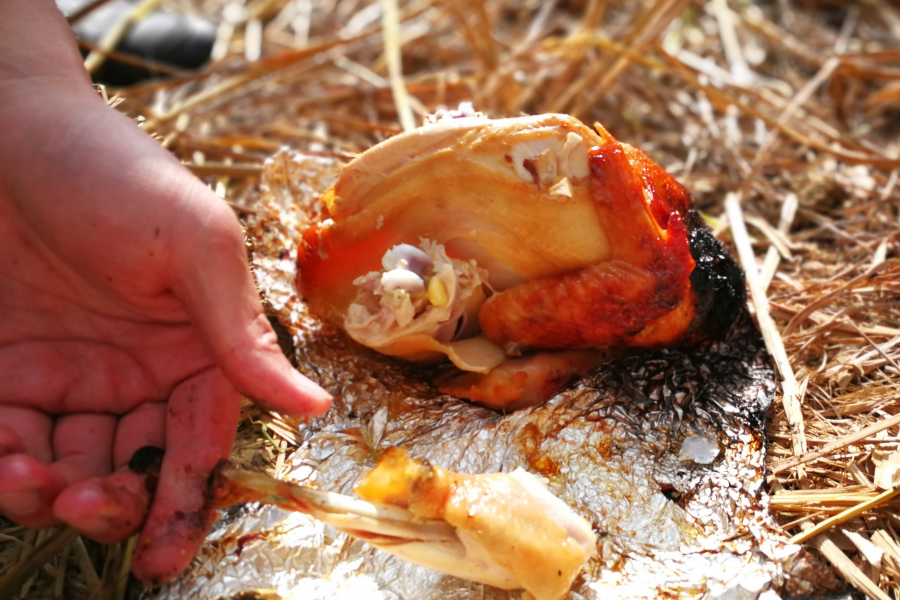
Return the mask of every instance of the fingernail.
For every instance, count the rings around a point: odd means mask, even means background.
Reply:
[[[321,403],[327,403],[331,404],[333,400],[333,396],[317,384],[299,372],[297,371],[292,371],[296,387],[307,392],[311,396]]]
[[[120,509],[116,505],[108,492],[97,481],[86,481],[77,485],[76,493],[61,496],[54,505],[54,512],[56,516],[88,537],[98,537],[109,531],[112,525],[111,520],[120,513]]]
[[[8,492],[0,495],[0,508],[5,513],[11,516],[27,516],[33,514],[40,508],[41,502],[41,496],[37,489],[31,489],[15,492]]]
[[[96,518],[101,518],[105,520],[121,515],[121,507],[117,504],[114,496],[98,482],[94,481],[87,481],[82,483],[78,493],[80,497],[81,505],[91,515],[86,517],[75,516],[75,520],[84,519],[87,523]]]

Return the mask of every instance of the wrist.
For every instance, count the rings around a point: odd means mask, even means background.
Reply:
[[[33,136],[35,129],[47,129],[60,104],[68,105],[71,112],[79,102],[99,102],[84,69],[82,59],[68,24],[52,0],[0,0],[0,131],[4,132],[0,145],[0,158],[15,145],[13,141],[16,136]]]
[[[21,86],[32,88],[65,86],[74,89],[89,89],[90,81],[83,67],[83,63],[70,27],[52,0],[0,0],[0,99]]]

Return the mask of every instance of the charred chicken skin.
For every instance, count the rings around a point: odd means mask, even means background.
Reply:
[[[500,120],[472,117],[443,120],[382,142],[352,161],[323,200],[325,217],[306,230],[299,257],[299,286],[313,312],[343,328],[354,340],[386,354],[418,362],[447,357],[461,370],[485,376],[474,383],[450,382],[446,390],[496,406],[533,403],[559,390],[572,376],[581,375],[600,353],[579,354],[576,350],[683,345],[722,335],[731,325],[744,303],[743,273],[712,236],[682,186],[640,151],[621,143],[597,124],[594,131],[568,115],[544,115]],[[531,370],[489,376],[505,359],[536,350],[561,351],[548,362],[553,373],[537,378],[547,382],[523,400],[524,377],[532,377],[539,360],[528,363]],[[504,381],[493,395],[490,381]]]

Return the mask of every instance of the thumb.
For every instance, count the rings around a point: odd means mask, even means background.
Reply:
[[[182,196],[188,210],[182,211],[172,229],[171,245],[177,280],[173,286],[220,368],[229,381],[242,393],[266,408],[297,416],[314,416],[326,412],[331,406],[331,395],[295,370],[281,352],[276,336],[265,315],[248,267],[243,231],[230,208],[191,175],[192,185],[189,193]]]

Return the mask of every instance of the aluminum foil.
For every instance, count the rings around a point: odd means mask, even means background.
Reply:
[[[258,284],[274,315],[292,337],[297,367],[335,395],[335,406],[326,416],[296,427],[296,437],[303,442],[286,463],[285,477],[321,489],[350,494],[381,449],[396,445],[408,447],[410,455],[465,474],[506,471],[521,467],[548,479],[551,491],[591,522],[598,537],[598,552],[572,586],[571,599],[702,598],[712,600],[774,599],[785,596],[819,593],[836,585],[832,572],[786,540],[769,516],[764,485],[764,415],[774,393],[773,372],[758,333],[745,315],[727,340],[691,352],[655,351],[616,360],[543,406],[504,415],[440,394],[428,384],[428,368],[402,364],[355,345],[340,333],[308,316],[294,289],[297,236],[316,199],[334,179],[341,165],[331,160],[283,151],[267,164],[257,211],[247,223]],[[249,505],[225,513],[187,574],[146,597],[162,599],[232,597],[240,593],[270,589],[283,598],[322,599],[496,600],[522,597],[520,592],[503,591],[411,565],[302,515],[274,508]]]

